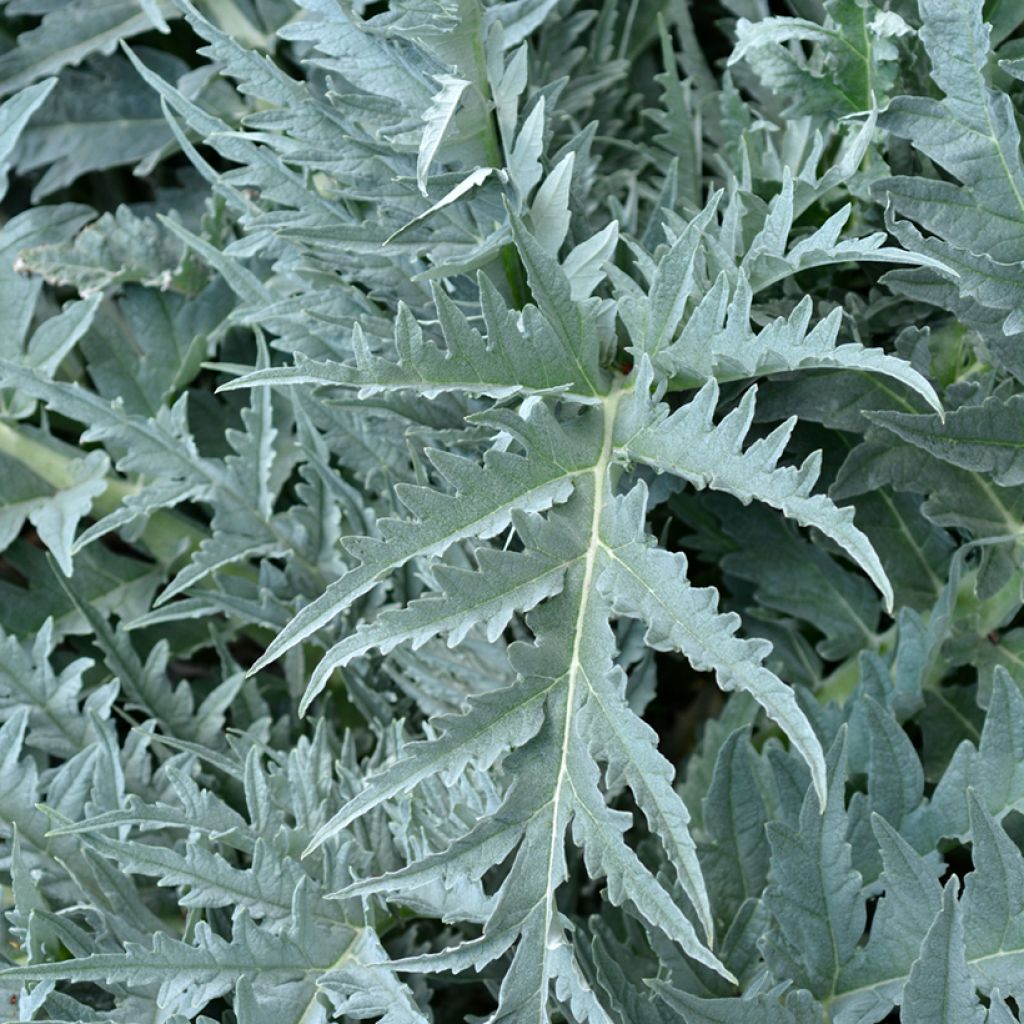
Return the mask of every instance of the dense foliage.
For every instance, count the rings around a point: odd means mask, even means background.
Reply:
[[[521,1024],[1012,1024],[1024,1002],[1024,183],[1018,119],[1024,105],[1024,5],[991,0],[203,0],[5,0],[0,17],[0,163],[5,187],[0,244],[0,835],[5,918],[0,1020],[271,1024],[355,1021]]]

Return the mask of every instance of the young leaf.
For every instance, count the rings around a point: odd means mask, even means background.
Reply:
[[[822,814],[816,798],[809,792],[801,808],[798,830],[777,821],[767,827],[771,847],[772,881],[764,895],[778,926],[779,934],[771,942],[770,960],[804,982],[820,998],[833,997],[841,972],[854,956],[866,922],[859,874],[852,869],[843,794],[846,771],[845,734],[839,737],[829,754],[827,802]]]
[[[913,966],[903,994],[901,1018],[911,1024],[922,1024],[926,1022],[981,1024],[985,1019],[985,1012],[979,1001],[963,955],[963,929],[962,912],[955,893],[955,882],[951,881],[944,888],[942,909],[925,938],[920,957]]]

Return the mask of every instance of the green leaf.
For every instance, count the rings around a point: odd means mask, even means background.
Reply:
[[[664,981],[654,980],[649,983],[657,995],[688,1024],[817,1024],[822,1020],[820,1008],[815,1005],[806,992],[790,994],[783,1003],[774,995],[757,995],[742,999],[704,999],[674,988]]]
[[[107,489],[106,473],[110,463],[102,452],[93,452],[79,463],[73,464],[71,471],[75,481],[69,488],[55,492],[52,496],[37,503],[28,512],[28,518],[36,528],[40,538],[52,553],[64,574],[69,577],[72,572],[72,544],[79,521],[89,513],[94,499]]]
[[[180,400],[172,410],[161,409],[155,418],[150,420],[129,416],[115,403],[107,401],[81,387],[60,382],[49,381],[39,373],[10,364],[3,364],[0,368],[0,378],[16,386],[24,392],[46,402],[56,410],[85,424],[90,428],[88,436],[96,440],[112,439],[125,453],[118,459],[117,468],[126,472],[135,471],[146,472],[158,459],[183,484],[194,488],[208,483],[208,473],[199,457],[185,423],[185,404]]]
[[[630,295],[620,301],[619,311],[634,342],[634,351],[647,353],[653,360],[670,347],[687,305],[696,287],[695,265],[703,233],[715,215],[721,196],[720,192],[713,195],[701,213],[690,222],[657,264],[646,301]],[[665,361],[659,360],[659,367]]]
[[[824,636],[814,647],[825,659],[836,660],[851,656],[866,644],[871,644],[878,630],[879,601],[876,593],[867,581],[842,567],[839,562],[770,511],[762,507],[737,508],[734,502],[721,500],[710,506],[722,519],[722,525],[735,547],[722,557],[721,565],[728,573],[754,584],[757,604],[763,609],[798,618],[810,624]]]
[[[532,294],[561,347],[560,357],[570,361],[576,368],[577,391],[586,395],[599,395],[607,392],[606,375],[599,365],[600,359],[602,304],[593,298],[574,302],[566,274],[556,260],[548,254],[534,236],[527,232],[518,217],[511,214],[513,237],[526,270]],[[523,316],[529,330],[539,324],[528,306]]]
[[[144,169],[173,146],[173,137],[160,108],[158,95],[142,88],[137,75],[123,55],[115,55],[104,61],[96,61],[81,69],[64,69],[59,86],[24,133],[18,154],[19,172],[46,169],[33,190],[33,199],[41,199],[65,187],[84,174],[124,164],[139,164]],[[167,78],[180,78],[188,68],[183,62],[154,50],[144,54]]]
[[[988,813],[1000,821],[1010,812],[1024,805],[1024,771],[1021,767],[1019,753],[1024,747],[1024,701],[1019,688],[1003,667],[997,667],[993,675],[993,690],[978,746],[966,739],[959,745],[929,800],[916,809],[904,826],[904,831],[918,843],[932,843],[945,836],[968,837],[971,829],[968,796],[969,789]]]
[[[897,827],[901,827],[907,816],[917,809],[923,800],[924,777],[917,753],[910,739],[888,711],[872,697],[865,695],[864,699],[869,727],[869,771],[871,778],[869,798],[872,810]]]
[[[129,414],[154,417],[164,405],[172,403],[197,374],[211,344],[211,339],[233,306],[230,293],[221,282],[214,282],[193,298],[156,289],[127,286],[114,304],[100,306],[88,333],[78,346],[86,357],[89,375],[101,395],[112,400],[119,398]]]
[[[898,50],[891,40],[912,30],[895,12],[883,12],[865,0],[827,0],[823,7],[829,16],[823,24],[799,17],[768,17],[754,23],[742,17],[737,25],[737,46],[730,58],[730,64],[746,58],[765,84],[783,94],[799,97],[788,107],[790,112],[842,114],[868,110],[883,100],[894,79],[894,69],[887,65],[898,57]],[[819,69],[821,61],[808,60],[784,44],[798,41],[818,44],[829,72],[823,75]]]
[[[608,615],[613,611],[593,586],[614,550],[603,537],[619,538],[643,529],[644,489],[619,502],[595,490],[608,471],[614,420],[606,413],[601,453],[591,471],[594,484],[581,484],[568,504],[548,516],[586,538],[569,567],[560,593],[527,617],[539,641],[513,649],[513,663],[523,677],[514,687],[475,699],[466,715],[439,722],[441,736],[409,748],[407,756],[382,772],[315,836],[314,849],[375,807],[438,773],[453,777],[471,763],[486,767],[508,746],[518,748],[508,763],[521,766],[497,816],[484,818],[442,856],[428,856],[398,871],[351,885],[341,895],[402,891],[459,871],[475,877],[516,848],[514,861],[479,941],[421,962],[435,967],[490,960],[518,939],[515,956],[501,991],[501,1005],[546,1006],[549,979],[561,975],[557,960],[569,954],[561,939],[552,942],[554,896],[564,880],[565,864],[560,851],[568,825],[592,870],[605,876],[612,902],[630,901],[647,922],[677,940],[690,955],[721,973],[728,973],[700,942],[692,926],[622,840],[630,818],[606,809],[597,784],[593,756],[604,751],[615,771],[627,781],[649,820],[674,822],[667,837],[683,887],[710,928],[706,899],[686,827],[687,816],[670,788],[648,733],[628,726],[629,711],[615,728],[613,716],[623,697],[602,683],[613,671]],[[608,723],[610,735],[591,753],[577,748],[573,736],[590,723]],[[644,745],[629,754],[631,734]]]
[[[701,850],[706,878],[716,912],[724,921],[733,921],[745,899],[759,899],[767,883],[770,852],[766,833],[767,811],[759,789],[753,765],[754,754],[749,741],[749,730],[738,729],[731,733],[719,750],[703,807],[703,826],[709,841]]]

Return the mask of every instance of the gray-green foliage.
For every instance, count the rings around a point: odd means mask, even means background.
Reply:
[[[1023,390],[1024,175],[1017,124],[1023,15],[980,0],[828,0],[687,2],[423,0],[10,1],[0,15],[0,165],[9,178],[0,245],[0,861],[6,913],[0,1018],[73,1022],[489,1021],[504,1024],[825,1024],[1013,1022],[1024,997]]]

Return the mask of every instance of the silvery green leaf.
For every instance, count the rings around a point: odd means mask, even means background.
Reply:
[[[70,468],[73,481],[70,486],[35,504],[27,514],[30,522],[35,526],[41,539],[51,551],[64,574],[69,577],[73,571],[71,549],[78,522],[90,511],[94,499],[106,490],[109,461],[103,452],[94,452]]]
[[[45,75],[51,75],[68,65],[76,64],[91,54],[110,54],[120,40],[148,31],[154,26],[150,15],[134,0],[87,0],[62,7],[48,10],[38,26],[20,35],[16,46],[0,56],[0,92],[6,94],[22,88]],[[161,5],[160,10],[169,15],[172,9]]]
[[[565,271],[555,258],[546,252],[535,236],[529,233],[515,214],[510,214],[513,236],[525,269],[537,308],[549,325],[563,353],[562,357],[576,365],[577,391],[587,395],[605,394],[608,387],[606,371],[600,366],[602,331],[605,314],[602,303],[596,299],[575,300]],[[536,318],[525,318],[528,329],[538,322]]]
[[[51,78],[34,85],[27,86],[18,93],[6,100],[0,108],[0,199],[6,194],[11,155],[30,118],[44,102],[56,84],[56,80]]]
[[[317,599],[305,607],[277,637],[251,671],[257,670],[333,620],[355,600],[389,578],[389,574],[412,559],[441,554],[460,539],[493,536],[507,527],[514,511],[538,511],[565,500],[572,492],[575,479],[591,472],[600,442],[592,422],[581,423],[577,429],[564,435],[573,455],[566,461],[564,446],[556,450],[551,441],[562,437],[545,406],[537,405],[519,422],[502,416],[501,426],[519,436],[529,454],[519,455],[496,448],[488,452],[483,464],[444,452],[435,452],[437,467],[454,493],[419,486],[401,485],[397,494],[415,518],[384,520],[380,522],[381,537],[351,537],[346,543],[351,554],[360,560]]]
[[[54,977],[105,983],[119,982],[137,985],[152,984],[159,985],[159,1001],[167,1008],[190,1017],[213,1000],[232,991],[244,979],[250,979],[257,1002],[287,995],[287,1005],[298,1022],[315,1008],[320,977],[339,969],[334,966],[357,942],[360,934],[357,930],[334,928],[331,932],[308,925],[285,935],[271,935],[260,929],[244,914],[237,919],[231,941],[220,938],[202,923],[197,927],[195,943],[178,942],[158,933],[151,948],[129,945],[124,953],[97,953],[76,961],[9,969],[3,977],[41,978]],[[415,1014],[405,1018],[410,1022],[424,1019]]]
[[[543,135],[545,124],[545,100],[542,96],[536,103],[520,129],[508,155],[507,167],[510,180],[517,190],[521,200],[525,200],[542,176],[540,158],[543,148]]]
[[[439,289],[434,290],[437,315],[446,346],[442,349],[429,338],[405,305],[399,308],[395,328],[396,361],[372,352],[359,324],[353,330],[355,365],[313,361],[299,355],[294,368],[274,368],[250,373],[222,387],[222,391],[256,385],[324,384],[358,389],[362,395],[411,390],[430,398],[447,391],[460,391],[497,398],[567,390],[580,374],[569,352],[562,359],[550,352],[551,329],[535,320],[532,331],[523,329],[487,277],[480,275],[481,308],[487,335],[482,335],[468,320],[456,304]]]
[[[721,196],[720,192],[713,195],[701,213],[690,222],[656,266],[646,301],[626,297],[620,303],[620,313],[633,339],[636,351],[647,353],[653,360],[671,345],[687,304],[695,289],[695,262],[699,253],[703,234],[715,215]]]
[[[978,744],[965,740],[959,744],[929,800],[918,807],[903,826],[905,834],[930,843],[943,836],[969,837],[971,831],[968,791],[973,789],[974,797],[989,814],[1001,821],[1007,814],[1024,804],[1024,775],[1016,755],[1024,743],[1022,732],[1024,702],[1019,689],[1005,669],[999,667],[994,671],[992,694]]]
[[[693,587],[688,583],[686,558],[652,548],[643,541],[633,540],[609,548],[611,567],[597,580],[617,612],[640,618],[648,627],[646,642],[657,649],[681,651],[698,669],[715,671],[722,689],[748,691],[784,730],[810,766],[819,798],[825,800],[825,769],[821,746],[786,685],[761,664],[769,649],[767,643],[737,638],[738,617],[717,611],[717,595],[713,590]]]
[[[332,671],[375,648],[386,654],[400,643],[411,642],[414,649],[433,636],[446,635],[449,646],[456,646],[473,627],[484,626],[489,640],[494,641],[507,626],[514,613],[526,611],[558,592],[565,569],[579,556],[570,543],[565,549],[539,542],[525,520],[513,516],[513,524],[518,532],[533,541],[529,554],[516,554],[483,547],[476,552],[477,572],[440,565],[434,571],[438,590],[399,609],[385,611],[375,622],[364,625],[329,649],[312,676],[301,706],[306,707],[325,685]]]
[[[752,22],[742,17],[737,25],[737,46],[730,59],[730,64],[746,58],[766,85],[795,98],[789,108],[792,112],[837,114],[869,110],[886,95],[895,75],[892,63],[900,54],[892,40],[908,33],[910,29],[899,15],[879,11],[872,5],[853,0],[828,0],[814,11],[814,15],[828,14],[819,22],[806,17],[770,17]],[[799,42],[817,44],[828,68],[828,74],[821,74],[815,63],[785,45]]]
[[[492,19],[501,23],[504,30],[502,38],[504,45],[508,47],[515,46],[541,25],[556,5],[556,0],[511,0],[513,1],[489,9],[488,14]]]
[[[1024,860],[1019,848],[973,792],[968,790],[968,799],[971,827],[973,872],[966,879],[962,898],[964,938],[967,966],[974,981],[987,991],[996,988],[1014,997],[1021,993],[1020,971],[1024,960],[1024,903],[1021,898]]]
[[[701,998],[674,988],[664,981],[655,980],[650,983],[656,995],[685,1020],[694,1024],[815,1024],[822,1019],[822,1008],[807,998],[808,993],[795,993],[785,1000],[773,995],[755,995],[749,998],[711,999]]]
[[[911,133],[919,150],[958,178],[962,184],[922,178],[897,177],[879,185],[892,196],[898,210],[955,247],[986,254],[999,261],[1019,261],[1024,254],[1019,226],[1024,216],[1024,166],[1021,161],[1019,133],[1009,97],[991,88],[984,75],[989,49],[989,29],[984,20],[981,0],[947,5],[938,0],[918,0],[924,24],[919,34],[931,60],[931,77],[945,96],[940,100],[923,97],[897,97],[879,121],[884,128],[904,137]]]
[[[454,203],[462,197],[483,184],[494,174],[499,173],[492,167],[478,167],[472,171],[447,192],[428,209],[417,215],[382,240],[381,246],[391,246],[398,237],[409,229],[424,221]]]
[[[408,1024],[477,1018],[496,1024],[880,1024],[885,1019],[1011,1022],[1024,1002],[1022,609],[1024,493],[1013,424],[1024,379],[1019,33],[1017,5],[965,0],[724,0],[716,5],[615,0],[210,0],[6,0],[0,49],[0,163],[12,171],[0,214],[0,876],[7,901],[0,1017],[83,1024],[325,1024],[334,1018]]]
[[[961,905],[956,897],[955,882],[950,882],[944,887],[942,908],[922,944],[920,957],[911,970],[902,998],[901,1019],[911,1024],[922,1024],[926,1022],[980,1024],[987,1018],[968,971],[963,951],[963,922]]]
[[[427,181],[430,167],[450,127],[463,94],[470,85],[469,81],[449,75],[439,75],[436,80],[441,89],[433,98],[430,105],[422,116],[425,123],[417,160],[417,184],[422,195],[427,196]]]
[[[981,403],[953,410],[942,419],[934,416],[879,412],[870,414],[871,419],[908,442],[953,465],[976,472],[985,473],[1004,488],[1024,484],[1024,464],[1021,460],[1024,449],[1024,435],[1021,431],[1021,411],[1024,406],[1022,396],[1015,395],[1004,399],[993,396]]]
[[[716,911],[731,922],[744,900],[759,897],[767,882],[770,852],[765,827],[767,813],[755,774],[748,730],[739,729],[731,733],[719,751],[703,808],[703,829],[708,837],[708,844],[701,849],[707,881]]]
[[[66,465],[66,480],[57,484],[35,473],[21,462],[5,456],[0,457],[0,472],[3,478],[3,498],[0,502],[0,548],[6,547],[17,535],[27,519],[38,529],[40,538],[51,552],[65,575],[72,575],[72,545],[78,524],[90,511],[96,498],[106,490],[109,461],[104,452],[96,451]]]
[[[868,573],[891,608],[893,590],[877,557],[863,533],[852,524],[852,510],[839,508],[823,495],[812,493],[819,473],[819,459],[810,455],[800,467],[778,467],[778,463],[796,421],[792,418],[744,450],[743,444],[754,415],[756,388],[748,390],[738,406],[716,425],[713,419],[719,392],[714,379],[704,386],[690,403],[669,416],[667,408],[652,409],[648,395],[635,393],[621,412],[616,441],[630,457],[687,480],[696,487],[727,491],[745,503],[755,499],[773,506],[802,525],[813,526],[836,541]]]
[[[530,207],[530,220],[535,238],[539,244],[548,254],[556,257],[568,231],[570,222],[569,199],[575,157],[575,153],[569,153],[547,176],[538,188]]]
[[[594,290],[605,278],[604,267],[613,254],[618,242],[618,222],[612,221],[605,229],[574,247],[567,255],[562,263],[562,268],[569,281],[572,298],[577,301],[589,298]]]
[[[0,690],[4,720],[13,722],[12,729],[19,729],[27,723],[19,720],[19,714],[24,713],[31,730],[28,737],[29,743],[35,749],[67,758],[79,752],[95,739],[97,725],[76,714],[76,707],[82,696],[82,675],[90,663],[82,658],[57,674],[49,661],[55,642],[52,620],[48,620],[30,645],[23,644],[13,637],[4,635],[0,640],[3,657],[0,670]]]
[[[112,285],[135,282],[157,286],[165,290],[171,287],[182,258],[182,245],[155,220],[138,217],[128,206],[119,206],[113,214],[105,213],[81,231],[72,241],[24,249],[22,256],[26,269],[44,276],[50,283],[72,286],[83,295],[97,292]]]
[[[777,821],[768,825],[768,837],[771,848],[772,880],[764,896],[778,926],[778,934],[771,939],[770,961],[803,981],[820,999],[834,996],[838,979],[856,953],[865,924],[865,910],[861,892],[862,878],[852,867],[843,792],[846,773],[845,735],[839,736],[829,753],[829,787],[824,813],[820,811],[816,795],[809,791],[801,809],[798,829]]]
[[[920,955],[922,944],[942,906],[942,891],[938,880],[939,866],[918,854],[885,819],[872,815],[871,826],[880,848],[883,867],[881,882],[885,894],[879,900],[868,941],[843,968],[833,1003],[835,1019],[842,1022],[862,1019],[866,1015],[883,1016],[900,1001],[906,979]]]

